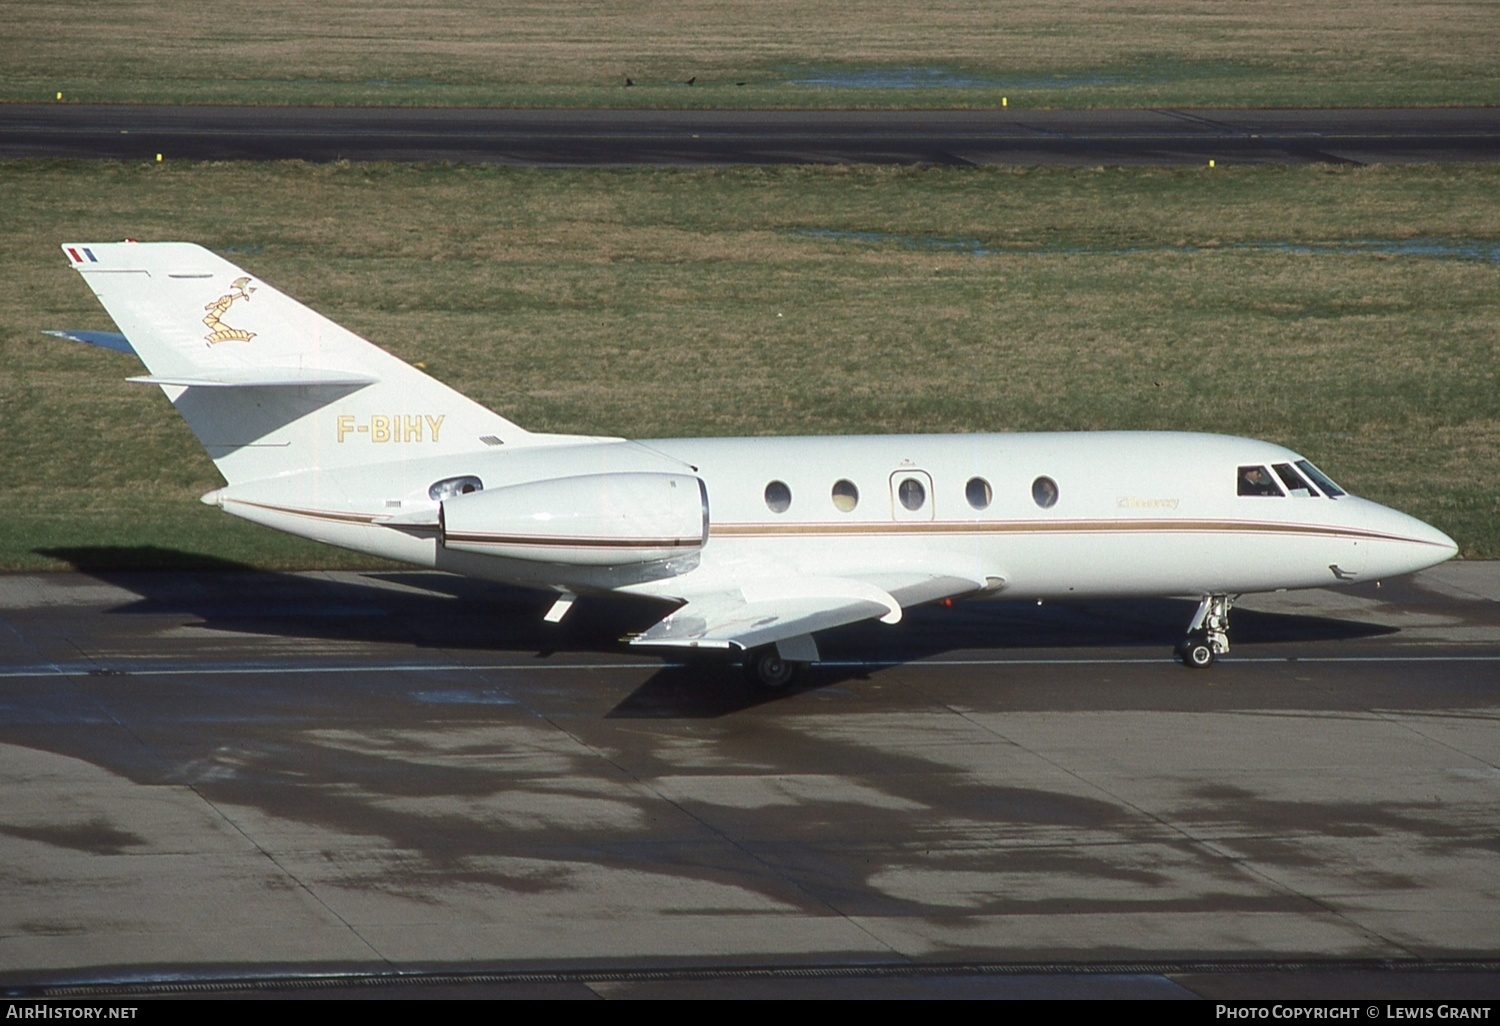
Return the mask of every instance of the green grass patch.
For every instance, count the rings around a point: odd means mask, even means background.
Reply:
[[[1090,170],[831,168],[567,171],[437,165],[0,163],[2,404],[0,569],[62,566],[78,550],[122,563],[223,558],[265,567],[356,565],[359,559],[241,523],[195,501],[221,482],[159,391],[122,381],[139,367],[130,357],[39,335],[42,328],[113,328],[56,247],[64,240],[198,240],[529,428],[638,436],[1129,428],[1216,431],[1276,440],[1306,453],[1349,489],[1432,521],[1459,540],[1467,557],[1500,557],[1500,169],[1493,166]]]
[[[242,11],[180,0],[130,3],[54,0],[45,4],[8,4],[0,48],[0,101],[50,101],[58,91],[79,102],[725,108],[993,107],[1003,98],[1020,107],[1177,106],[1338,106],[1485,104],[1500,96],[1500,21],[1488,0],[1333,0],[1318,4],[1265,0],[1059,0],[997,3],[992,0],[932,0],[916,6],[896,0],[760,0],[754,3],[702,0],[496,4],[471,0],[327,0],[318,4],[273,0]]]

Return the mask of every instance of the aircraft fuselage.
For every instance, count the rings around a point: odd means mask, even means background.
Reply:
[[[1457,548],[1447,536],[1414,518],[1352,495],[1327,496],[1312,480],[1304,491],[1278,484],[1264,494],[1239,494],[1238,479],[1247,466],[1272,475],[1303,457],[1271,443],[1225,436],[1167,432],[1082,432],[1078,433],[667,439],[560,444],[297,474],[219,490],[211,497],[228,511],[295,534],[397,560],[483,576],[495,580],[583,592],[615,590],[664,598],[750,579],[887,574],[898,586],[890,592],[905,606],[923,598],[899,590],[903,564],[944,567],[1010,599],[1235,593],[1324,586],[1409,573],[1449,558]],[[705,483],[707,542],[650,562],[575,564],[538,555],[520,559],[452,549],[435,523],[389,526],[439,505],[427,495],[432,482],[472,476],[485,490],[633,472],[697,476]],[[533,516],[561,521],[574,513],[566,483],[554,490],[556,509],[537,509]],[[448,499],[450,509],[472,499]]]

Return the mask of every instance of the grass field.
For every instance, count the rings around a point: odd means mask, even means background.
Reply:
[[[315,4],[278,0],[233,9],[182,0],[4,2],[0,46],[0,101],[50,101],[58,91],[75,101],[550,106],[745,107],[989,107],[1005,97],[1018,106],[1315,106],[1486,104],[1500,101],[1500,22],[1492,0],[1238,0],[1010,0],[932,0],[918,5],[892,0],[760,0],[754,3],[702,0],[496,4],[479,0],[328,0]]]
[[[195,499],[220,481],[158,390],[124,383],[134,358],[39,335],[42,328],[113,328],[56,247],[63,239],[187,239],[201,242],[530,428],[642,436],[1123,428],[1219,431],[1271,439],[1304,451],[1348,488],[1430,520],[1456,537],[1469,557],[1500,557],[1500,169],[1495,166],[1150,170],[799,168],[675,171],[551,171],[485,167],[0,163],[2,404],[0,569],[60,566],[87,549],[95,563],[192,563],[218,557],[264,566],[355,565],[356,557],[286,539],[201,506]]]

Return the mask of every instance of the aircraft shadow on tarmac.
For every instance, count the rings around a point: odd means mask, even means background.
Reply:
[[[620,638],[656,623],[668,607],[653,601],[600,596],[581,600],[560,625],[542,619],[554,595],[420,569],[365,572],[371,583],[262,570],[214,557],[155,547],[76,547],[35,550],[140,597],[111,611],[118,614],[176,614],[197,617],[200,629],[312,640],[408,644],[418,649],[455,649],[524,655],[543,660],[562,653],[624,653]],[[938,657],[946,653],[1050,649],[1055,657],[1087,658],[1090,649],[1139,648],[1143,657],[1160,656],[1165,665],[1195,606],[1183,599],[1124,599],[1045,603],[984,601],[912,608],[898,625],[856,624],[819,635],[823,662],[787,692],[764,693],[740,685],[738,672],[715,657],[684,660],[677,655],[609,713],[616,717],[717,716],[795,694],[865,678],[876,667]],[[1239,610],[1234,617],[1235,645],[1346,640],[1396,633],[1394,628],[1350,620]],[[167,572],[135,569],[146,566],[173,568]]]

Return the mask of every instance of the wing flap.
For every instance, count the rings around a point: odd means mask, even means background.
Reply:
[[[888,613],[887,604],[865,598],[827,598],[807,597],[747,603],[739,592],[706,597],[688,603],[630,641],[635,646],[718,649],[748,649],[790,638],[882,616]]]
[[[690,597],[688,602],[648,630],[629,640],[633,646],[715,649],[749,649],[870,619],[893,624],[901,619],[903,606],[984,590],[986,583],[967,575],[907,570],[880,575],[892,591],[868,578],[828,577],[757,578],[729,591]],[[904,599],[899,602],[892,589]]]

